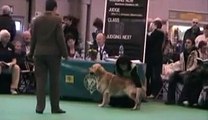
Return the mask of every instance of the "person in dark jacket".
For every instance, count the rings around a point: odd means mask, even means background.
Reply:
[[[96,18],[93,22],[93,26],[97,29],[92,33],[93,43],[94,47],[96,44],[97,46],[96,37],[99,33],[102,33],[103,26],[103,22],[102,19],[98,18]]]
[[[185,43],[186,39],[191,39],[195,40],[197,36],[198,36],[203,33],[201,32],[198,23],[199,25],[198,20],[199,19],[194,18],[192,21],[192,27],[186,31],[185,32],[183,40],[183,50],[185,47]]]
[[[14,47],[10,41],[9,42],[10,38],[10,33],[6,30],[4,29],[0,31],[0,76],[2,72],[3,73],[8,73],[8,72],[12,74],[12,81],[10,86],[10,90],[11,94],[18,94],[17,90],[18,88],[19,79],[20,73],[20,69],[18,65],[15,63],[17,62],[16,57],[14,51]]]
[[[198,53],[196,47],[195,49],[195,44],[194,40],[188,39],[187,39],[185,43],[185,49],[180,55],[180,60],[174,63],[171,65],[178,66],[177,70],[176,70],[170,75],[169,79],[168,90],[167,97],[167,101],[164,103],[168,105],[174,104],[176,103],[175,94],[176,89],[177,87],[177,83],[186,84],[189,80],[187,78],[188,74],[192,73],[197,67],[197,61]],[[178,101],[176,102],[179,104],[180,104],[185,100],[187,99],[187,93],[186,95],[187,87],[183,88],[182,93],[181,93]]]
[[[2,15],[0,15],[0,30],[4,29],[8,30],[11,36],[10,39],[10,41],[13,41],[15,37],[16,33],[16,28],[15,23],[14,21],[10,15],[11,14],[11,10],[9,6],[8,5],[4,5],[2,8]]]
[[[132,80],[133,82],[137,88],[142,88],[144,94],[142,94],[142,98],[146,97],[145,96],[145,92],[144,92],[145,90],[143,89],[145,85],[145,83],[141,80],[137,70],[138,69],[135,63],[134,65],[129,58],[130,57],[125,56],[122,56],[118,58],[116,62],[115,73],[117,75],[122,77],[126,77]],[[135,103],[134,102],[134,101],[127,96],[123,96],[119,97],[111,97],[110,99],[110,103],[108,103],[112,106],[117,107],[133,107]]]
[[[22,46],[22,42],[17,40],[18,41],[14,41],[13,46],[14,44],[14,49],[16,60],[16,64],[19,65],[20,69],[23,70],[27,70],[26,65],[25,67],[26,55],[25,51],[23,51]]]
[[[162,69],[163,55],[162,51],[162,47],[164,40],[164,32],[160,30],[162,27],[162,22],[158,20],[154,21],[150,24],[151,32],[147,37],[146,52],[146,56],[145,60],[147,65],[146,73],[147,83],[147,94],[150,98],[154,98],[158,93],[160,89],[162,86],[161,75]]]
[[[79,33],[77,27],[77,25],[79,21],[78,19],[72,16],[65,16],[63,17],[64,23],[63,28],[65,37],[67,34],[72,34],[75,38],[75,45],[78,46],[79,46]]]

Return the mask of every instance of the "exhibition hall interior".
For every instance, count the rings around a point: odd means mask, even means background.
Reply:
[[[108,120],[135,120],[139,119],[144,120],[208,120],[208,6],[208,0],[0,0],[0,120],[7,120]]]

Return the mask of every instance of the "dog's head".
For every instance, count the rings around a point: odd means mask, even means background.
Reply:
[[[100,65],[102,64],[95,63],[97,64],[93,64],[89,69],[90,74],[94,74],[99,75],[103,73],[104,71],[105,73],[105,69]]]

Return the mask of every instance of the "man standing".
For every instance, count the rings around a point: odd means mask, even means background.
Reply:
[[[185,45],[186,39],[194,39],[192,40],[197,39],[195,38],[201,34],[201,32],[199,26],[198,19],[194,18],[192,21],[192,27],[186,31],[185,32],[183,40],[183,51],[185,49]]]
[[[4,5],[2,8],[2,15],[0,17],[0,30],[4,29],[8,30],[11,36],[10,39],[10,41],[13,41],[15,37],[16,33],[16,28],[15,23],[11,16],[10,17],[11,11],[11,10],[9,6],[8,5]]]
[[[161,76],[160,77],[162,70],[162,62],[163,58],[162,51],[162,45],[164,41],[164,35],[163,31],[159,30],[162,28],[162,22],[158,20],[154,20],[150,25],[150,32],[151,30],[150,36],[149,34],[147,38],[146,55],[146,59],[145,59],[147,66],[146,70],[147,86],[147,94],[149,98],[154,98],[158,93],[162,85]]]
[[[37,94],[37,100],[36,113],[42,114],[45,108],[46,96],[45,92],[46,82],[48,78],[50,81],[50,91],[49,89],[51,108],[51,113],[64,113],[66,112],[62,110],[59,105],[59,81],[61,57],[63,57],[66,59],[68,55],[66,45],[64,38],[61,21],[62,21],[60,17],[58,17],[56,12],[57,8],[57,2],[54,0],[46,0],[46,9],[45,7],[46,12],[42,15],[36,18],[33,22],[31,26],[31,35],[32,35],[30,52],[28,56],[30,58],[34,57],[35,70],[35,74],[37,85]],[[49,78],[46,77],[49,76]]]

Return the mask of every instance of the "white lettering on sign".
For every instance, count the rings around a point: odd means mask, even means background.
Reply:
[[[128,40],[132,38],[132,35],[122,35],[122,39]]]
[[[121,35],[113,34],[109,34],[108,36],[107,34],[107,39],[121,39]]]
[[[124,2],[126,0],[110,0],[110,2]]]
[[[124,0],[127,2],[134,2],[134,0]]]
[[[108,22],[120,22],[120,19],[118,18],[108,18]]]
[[[109,12],[120,12],[120,8],[115,8],[117,7],[113,8],[111,8],[110,7]]]

